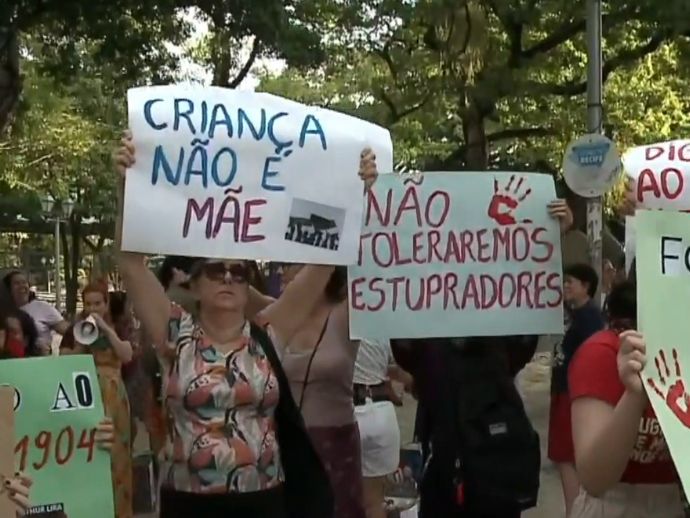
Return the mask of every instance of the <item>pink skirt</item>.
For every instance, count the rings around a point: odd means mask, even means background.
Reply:
[[[363,500],[363,480],[361,462],[361,454],[359,430],[356,423],[336,427],[311,427],[307,429],[316,450],[327,472],[334,495],[335,507],[333,518],[366,518]]]

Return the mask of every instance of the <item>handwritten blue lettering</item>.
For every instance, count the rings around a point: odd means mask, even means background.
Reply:
[[[180,126],[180,120],[185,119],[192,134],[196,134],[196,130],[190,115],[194,112],[194,103],[189,99],[179,98],[174,100],[174,123],[173,127],[175,131],[178,131]],[[182,104],[186,102],[187,108],[183,112]]]
[[[312,115],[308,115],[305,119],[302,126],[299,143],[300,148],[304,147],[306,136],[311,134],[319,136],[321,141],[322,149],[327,151],[327,143],[326,138],[320,123],[316,117]],[[310,128],[310,124],[314,124],[314,128]]]
[[[207,151],[204,146],[208,144],[209,140],[203,141],[195,138],[192,142],[193,147],[187,164],[187,168],[185,178],[185,186],[190,184],[192,175],[196,175],[201,176],[203,188],[207,188],[208,184],[207,172],[208,170],[208,158]]]
[[[212,161],[212,176],[215,184],[220,187],[228,187],[233,181],[237,171],[237,156],[234,150],[228,147],[224,147],[216,153]],[[219,170],[219,161],[224,154],[229,155],[231,162],[229,169],[228,175],[225,181],[221,181]]]
[[[273,156],[274,157],[267,157],[264,166],[262,176],[262,180],[261,184],[264,189],[271,191],[284,191],[286,187],[279,185],[273,185],[268,183],[268,179],[272,177],[277,176],[279,172],[271,169],[271,163],[277,163],[282,161],[282,157],[278,156],[277,157]]]
[[[273,114],[267,113],[266,109],[252,110],[231,107],[221,103],[210,103],[204,100],[195,103],[190,99],[182,97],[167,101],[158,97],[144,102],[143,115],[148,126],[157,131],[168,129],[178,132],[191,133],[191,143],[187,146],[176,148],[159,145],[155,147],[151,177],[152,186],[163,180],[174,186],[181,184],[184,172],[184,186],[198,181],[206,190],[210,186],[225,189],[235,184],[240,167],[241,154],[225,144],[224,139],[241,139],[245,136],[256,141],[269,140],[276,152],[264,159],[261,182],[262,189],[269,191],[283,191],[287,188],[276,177],[281,173],[278,164],[293,154],[295,149],[304,148],[307,138],[315,136],[324,151],[328,149],[328,142],[323,126],[316,115],[305,115],[301,122],[299,136],[291,139],[294,125],[284,121],[282,128],[280,120],[292,116],[284,111]],[[214,153],[207,148],[217,136],[221,139],[219,149]],[[167,118],[163,109],[167,105]]]
[[[281,112],[274,115],[269,119],[267,132],[268,136],[271,141],[275,146],[275,152],[277,155],[281,154],[283,150],[292,146],[293,142],[292,140],[284,141],[279,140],[275,134],[274,127],[275,122],[279,119],[288,116],[289,114],[285,112]]]
[[[201,128],[200,126],[199,132],[202,134],[206,133],[207,129],[208,121],[208,105],[206,101],[202,101],[201,106]]]
[[[255,140],[260,141],[264,136],[266,128],[266,111],[263,109],[260,110],[261,118],[258,132],[254,124],[244,110],[240,108],[238,111],[238,138],[243,138],[245,123]]]
[[[144,116],[147,123],[155,130],[160,130],[165,129],[168,125],[167,123],[163,123],[157,124],[153,121],[152,112],[152,108],[154,104],[160,102],[164,100],[159,98],[146,101],[144,105]]]
[[[214,138],[216,129],[216,127],[222,125],[226,126],[227,134],[228,139],[233,137],[233,125],[229,113],[223,104],[216,104],[213,108],[208,135],[210,138]]]
[[[156,185],[158,181],[160,169],[163,169],[166,179],[173,185],[178,185],[180,178],[185,158],[185,149],[180,147],[178,158],[176,171],[173,173],[172,169],[163,150],[163,145],[159,145],[155,148],[154,155],[151,184]]]

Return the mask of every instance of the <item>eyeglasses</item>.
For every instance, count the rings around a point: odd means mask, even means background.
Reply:
[[[201,273],[210,280],[220,282],[225,282],[228,276],[232,283],[242,284],[248,282],[249,272],[247,268],[242,264],[235,264],[227,265],[222,262],[205,262],[201,267]]]

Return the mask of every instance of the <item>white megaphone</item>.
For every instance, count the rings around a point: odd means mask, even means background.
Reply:
[[[98,326],[95,320],[92,316],[89,316],[84,319],[75,323],[73,332],[76,342],[86,345],[91,345],[99,338],[99,331]]]

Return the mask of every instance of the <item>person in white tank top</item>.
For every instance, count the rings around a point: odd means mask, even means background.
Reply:
[[[391,378],[404,384],[408,391],[412,386],[412,376],[395,365],[389,340],[361,340],[356,361],[353,380],[354,390],[355,415],[359,426],[361,444],[362,470],[364,481],[364,500],[367,518],[385,518],[384,499],[384,490],[386,477],[395,472],[399,465],[401,440],[398,423],[393,402],[394,396],[390,382]]]

